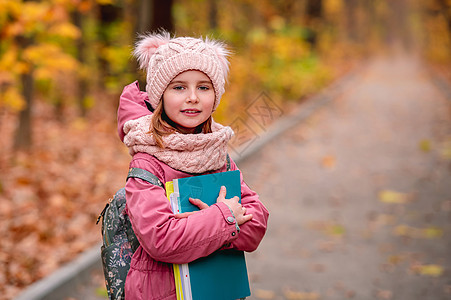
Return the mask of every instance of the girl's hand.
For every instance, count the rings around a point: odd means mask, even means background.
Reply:
[[[229,208],[232,211],[238,225],[239,225],[243,224],[252,219],[252,214],[246,215],[246,208],[242,206],[239,202],[239,197],[236,196],[230,199],[225,199],[226,193],[226,187],[222,185],[219,195],[217,199],[217,203],[224,202]]]
[[[196,206],[201,210],[205,209],[209,207],[206,203],[203,202],[199,199],[189,198],[190,203]],[[191,215],[197,212],[198,211],[194,211],[192,212],[188,212],[177,214],[175,216],[176,219],[179,219],[186,218]]]

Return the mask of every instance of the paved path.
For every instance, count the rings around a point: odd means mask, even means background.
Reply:
[[[423,299],[451,299],[451,100],[437,89],[417,60],[411,57],[375,58],[340,95],[305,121],[279,136],[251,158],[239,165],[248,184],[258,192],[271,213],[268,232],[259,249],[247,257],[253,295],[249,300],[266,299],[314,300],[319,299],[392,299],[400,300]],[[95,299],[91,287],[74,298]]]
[[[451,99],[447,99],[431,82],[425,72],[414,58],[375,59],[341,95],[304,122],[282,135],[240,166],[249,185],[260,193],[262,199],[271,212],[268,232],[258,251],[248,256],[248,266],[252,279],[253,299],[451,299]]]

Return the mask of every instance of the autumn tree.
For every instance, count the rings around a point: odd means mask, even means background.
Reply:
[[[9,0],[1,2],[0,9],[0,34],[2,38],[0,68],[1,75],[0,82],[2,96],[0,101],[2,106],[20,108],[19,121],[15,136],[15,148],[25,150],[29,149],[32,143],[32,118],[34,105],[35,85],[36,80],[46,81],[56,83],[56,78],[60,77],[64,72],[76,70],[77,62],[63,50],[62,44],[77,37],[80,33],[75,26],[70,23],[63,1],[15,1]]]

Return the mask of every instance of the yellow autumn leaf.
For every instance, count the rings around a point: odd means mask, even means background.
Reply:
[[[394,191],[390,190],[384,190],[379,192],[378,196],[380,201],[385,203],[396,204],[403,204],[408,202],[408,196],[407,194]]]
[[[39,24],[44,18],[48,12],[50,7],[48,3],[44,2],[23,2],[21,6],[20,14],[21,12],[20,18],[23,22]]]
[[[335,224],[330,226],[327,228],[327,233],[332,236],[342,236],[344,235],[346,231],[344,227],[345,226],[343,226],[339,224]]]
[[[104,286],[100,286],[102,287],[98,287],[95,292],[96,295],[102,298],[106,298],[105,299],[109,297],[108,294],[108,292]]]
[[[91,96],[88,96],[83,99],[83,107],[90,109],[90,108],[94,107],[94,106],[96,102],[95,98]]]
[[[388,262],[393,265],[397,265],[404,261],[406,259],[403,256],[399,255],[392,255],[388,258]]]
[[[69,23],[65,22],[66,23],[61,23],[53,26],[49,28],[48,32],[51,34],[56,35],[61,37],[65,37],[73,39],[79,38],[81,34],[80,30],[75,26]]]
[[[2,54],[0,61],[0,70],[8,70],[16,63],[17,59],[17,49],[14,47],[10,47],[7,51]]]
[[[113,0],[96,0],[97,3],[101,5],[104,5],[113,4]]]
[[[111,68],[115,71],[120,71],[127,66],[130,55],[131,50],[129,46],[116,47],[112,46],[113,47],[109,47],[105,48],[103,52],[104,56],[110,64]]]
[[[71,128],[76,129],[74,130],[82,131],[86,129],[88,125],[85,119],[83,118],[76,118],[71,124]]]
[[[275,297],[275,292],[271,290],[269,290],[257,289],[255,292],[255,296],[260,299],[274,299]]]
[[[49,58],[49,56],[53,57],[53,56],[57,51],[58,53],[58,48],[56,45],[48,44],[37,44],[39,45],[35,45],[31,46],[24,50],[23,54],[23,58],[28,61],[36,63],[40,61],[45,60]]]
[[[35,71],[34,76],[37,78],[35,79],[44,80],[51,79],[54,77],[54,73],[51,68],[41,67]]]
[[[405,225],[399,225],[394,228],[393,233],[398,236],[402,236],[421,239],[419,238],[428,239],[441,238],[443,235],[443,231],[440,227],[431,226],[424,228],[417,228]]]
[[[45,61],[47,62],[47,66],[53,68],[54,70],[65,71],[75,71],[78,65],[77,61],[75,59],[68,55],[63,53],[60,53],[60,55],[56,57],[54,58],[56,59]]]
[[[429,238],[439,238],[443,236],[443,229],[440,228],[435,226],[430,226],[424,229],[423,228],[424,237]]]
[[[404,236],[411,237],[412,235],[412,230],[409,226],[405,225],[397,225],[393,231],[395,235],[400,236]]]
[[[0,99],[0,107],[4,106],[12,110],[13,111],[20,111],[25,105],[25,101],[23,97],[17,89],[17,88],[13,87],[9,87],[3,94],[0,94],[1,95]]]
[[[295,291],[288,289],[284,291],[284,295],[286,299],[291,300],[316,300],[320,299],[320,294],[316,292],[307,292]]]
[[[0,11],[4,12],[5,13],[9,13],[10,15],[15,16],[19,14],[21,10],[21,2],[13,0],[2,0],[4,1],[0,1]]]
[[[429,264],[431,265],[424,265],[418,266],[418,270],[421,275],[436,277],[438,277],[442,275],[444,271],[444,268],[441,266],[433,264]]]
[[[324,10],[326,13],[327,14],[334,15],[338,14],[342,11],[343,7],[343,5],[342,1],[338,0],[326,0],[324,3]]]
[[[419,142],[419,147],[421,151],[426,152],[430,152],[431,150],[431,142],[428,140],[423,140]]]
[[[23,54],[24,59],[30,62],[39,67],[44,68],[49,68],[48,72],[52,70],[57,71],[66,71],[75,70],[77,66],[77,62],[74,58],[67,54],[62,51],[62,49],[55,45],[46,43],[28,47]]]
[[[31,67],[29,63],[24,62],[20,61],[21,62],[15,62],[17,63],[13,66],[12,71],[16,74],[25,74],[30,72]]]

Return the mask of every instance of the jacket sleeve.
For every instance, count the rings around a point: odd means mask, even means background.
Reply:
[[[238,250],[250,252],[255,251],[263,238],[265,234],[269,216],[269,212],[260,200],[258,194],[249,188],[245,182],[244,183],[242,172],[241,175],[241,203],[246,209],[246,214],[253,214],[253,219],[241,225],[240,226],[240,231],[237,238],[231,244],[226,246],[225,248],[233,248]],[[234,170],[238,169],[235,163],[232,160],[231,169]]]
[[[154,259],[162,262],[182,264],[190,262],[201,257],[207,256],[227,243],[230,243],[238,237],[234,223],[229,222],[232,213],[224,203],[215,204],[186,218],[176,219],[172,211],[164,189],[146,182],[140,179],[130,178],[126,184],[127,210],[135,233],[142,247]],[[159,165],[154,165],[143,159],[132,160],[130,166],[146,169],[154,174],[164,182]]]

